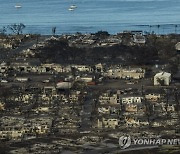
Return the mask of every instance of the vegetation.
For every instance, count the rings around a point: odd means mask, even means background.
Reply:
[[[110,63],[120,63],[124,64],[129,63],[141,65],[145,65],[154,64],[155,61],[164,61],[169,62],[174,68],[175,62],[171,61],[170,59],[176,55],[175,44],[177,43],[178,39],[174,39],[173,36],[169,36],[163,37],[165,36],[158,37],[155,35],[148,35],[147,38],[146,44],[142,45],[127,45],[123,43],[122,44],[106,47],[81,48],[74,47],[70,47],[68,43],[68,40],[64,39],[58,40],[50,40],[46,46],[42,48],[40,48],[38,54],[35,55],[40,58],[42,62],[47,62],[47,61],[59,63],[100,63],[98,62],[105,63],[103,62]],[[100,37],[107,37],[109,33],[101,32],[97,32],[96,35]]]
[[[95,32],[95,36],[101,39],[107,38],[110,34],[106,31],[98,31],[96,34]]]
[[[37,49],[39,50],[37,51],[41,51],[36,54],[37,58],[38,56],[42,62],[50,62],[63,63],[79,61],[84,57],[83,52],[83,50],[77,48],[71,47],[68,44],[67,40],[63,39],[59,41],[55,40],[52,40],[48,41],[48,43],[45,47]]]
[[[19,23],[21,24],[16,24],[8,25],[7,28],[13,32],[13,33],[17,35],[22,34],[23,29],[26,27],[23,23]]]

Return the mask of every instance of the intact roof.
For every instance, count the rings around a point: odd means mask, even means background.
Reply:
[[[161,73],[158,73],[154,76],[157,77],[162,77],[162,76],[166,77],[170,77],[171,75],[171,73],[163,72],[159,72]]]
[[[180,42],[178,42],[175,46],[176,50],[180,50]]]

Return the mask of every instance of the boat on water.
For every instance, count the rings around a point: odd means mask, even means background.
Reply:
[[[17,4],[16,3],[15,8],[21,8],[23,7],[19,4]]]
[[[72,5],[71,4],[70,8],[74,9],[78,7],[76,5]]]
[[[74,9],[72,8],[67,9],[70,11],[74,11]]]
[[[70,11],[74,11],[77,7],[76,5],[71,5],[68,10]]]

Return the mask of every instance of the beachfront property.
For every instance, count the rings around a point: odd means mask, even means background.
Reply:
[[[145,36],[144,36],[141,34],[135,34],[134,36],[133,34],[133,39],[134,43],[141,44],[145,44],[146,42]]]

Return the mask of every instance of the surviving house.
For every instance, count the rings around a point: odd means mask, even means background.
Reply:
[[[135,34],[134,36],[133,34],[133,39],[134,43],[141,44],[145,44],[146,40],[144,36],[141,34]]]
[[[142,103],[143,99],[143,97],[137,96],[126,96],[121,98],[122,104],[126,104],[137,103]]]
[[[161,73],[157,73],[154,77],[154,85],[163,85],[161,86],[165,85],[169,85],[171,81],[171,74],[166,72],[159,72]]]

